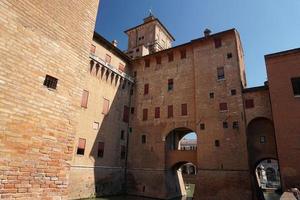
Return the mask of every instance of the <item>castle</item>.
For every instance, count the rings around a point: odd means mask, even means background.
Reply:
[[[127,194],[164,199],[171,199],[185,194],[184,178],[180,168],[187,163],[192,163],[197,173],[187,178],[195,185],[194,198],[198,200],[223,199],[238,200],[243,199],[261,199],[262,192],[256,178],[258,166],[264,163],[278,164],[281,187],[283,191],[293,187],[300,188],[299,128],[300,112],[300,49],[294,49],[265,56],[268,80],[262,87],[247,88],[243,50],[238,32],[234,29],[212,34],[207,28],[201,37],[172,48],[174,38],[161,21],[152,15],[145,18],[143,23],[125,31],[128,36],[128,48],[125,53],[118,49],[116,41],[110,42],[94,31],[98,0],[57,1],[36,0],[12,1],[5,0],[0,3],[1,38],[0,103],[0,199],[76,199],[108,195]],[[178,144],[184,136],[192,132],[197,134],[197,148],[182,150]]]

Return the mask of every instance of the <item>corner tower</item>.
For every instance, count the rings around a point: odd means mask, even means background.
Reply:
[[[128,36],[128,44],[127,55],[132,58],[136,58],[160,51],[172,47],[172,42],[176,40],[174,38],[167,29],[160,21],[160,20],[155,17],[150,13],[150,15],[144,19],[143,23],[127,30],[125,32]]]

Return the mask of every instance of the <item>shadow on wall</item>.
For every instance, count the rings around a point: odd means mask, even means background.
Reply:
[[[94,158],[94,170],[95,192],[96,196],[102,196],[124,194],[125,192],[125,171],[127,155],[126,149],[127,149],[127,138],[129,129],[128,125],[129,119],[130,99],[130,91],[132,87],[132,83],[129,82],[105,68],[91,62],[90,75],[102,80],[99,84],[103,84],[102,89],[112,90],[113,87],[117,87],[115,93],[106,91],[101,92],[102,96],[92,97],[95,98],[103,99],[103,108],[94,108],[97,109],[102,109],[103,121],[99,123],[98,132],[90,153],[90,157]]]

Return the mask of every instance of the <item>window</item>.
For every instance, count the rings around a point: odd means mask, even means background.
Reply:
[[[93,128],[94,130],[98,130],[100,126],[99,127],[99,122],[93,122]]]
[[[228,122],[224,121],[223,124],[223,128],[228,128]]]
[[[211,92],[210,91],[209,96],[212,100],[214,98],[214,94],[215,93]]]
[[[168,53],[168,62],[172,62],[174,60],[174,56],[173,52],[169,52],[171,53]]]
[[[134,71],[133,76],[134,77],[138,76],[137,75],[137,71]]]
[[[104,155],[104,142],[98,142],[98,150],[97,154],[98,158],[102,158]]]
[[[86,108],[87,108],[88,99],[89,93],[87,90],[83,90],[81,103],[81,107]]]
[[[134,107],[131,107],[131,114],[134,114]]]
[[[160,107],[155,107],[155,118],[160,118]]]
[[[57,85],[58,79],[49,75],[46,75],[43,85],[47,87],[47,88],[56,89]]]
[[[200,125],[200,130],[205,130],[205,125],[206,124],[202,123]]]
[[[107,63],[111,63],[111,56],[107,54],[106,53],[105,62]]]
[[[103,109],[102,114],[107,115],[109,111],[109,100],[104,98],[103,99]]]
[[[292,85],[293,89],[294,96],[300,96],[300,77],[294,77],[296,78],[291,78]]]
[[[221,38],[215,38],[214,40],[215,48],[220,48],[222,46],[222,42]]]
[[[232,129],[233,128],[234,129],[238,129],[239,128],[239,124],[238,121],[233,121]]]
[[[173,116],[173,105],[168,105],[168,118],[172,118]]]
[[[91,43],[90,52],[90,53],[95,54],[96,48],[96,46],[92,44]]]
[[[84,155],[85,147],[86,143],[86,139],[80,138],[79,138],[77,150],[77,155]]]
[[[129,107],[125,105],[123,109],[123,122],[124,122],[128,123],[129,121]]]
[[[218,80],[222,80],[226,78],[225,77],[224,67],[218,67],[217,70],[217,78]]]
[[[255,107],[254,106],[254,100],[252,99],[246,99],[245,102],[245,106],[247,109]]]
[[[231,90],[231,94],[232,96],[236,95],[236,90],[234,89]]]
[[[142,144],[145,144],[146,142],[146,135],[142,135]]]
[[[120,139],[123,140],[125,139],[125,131],[123,130],[121,130],[121,134]]]
[[[219,106],[220,111],[227,111],[228,110],[227,103],[220,103]]]
[[[173,82],[173,79],[168,79],[168,91],[172,91],[173,89],[173,84],[174,86]]]
[[[147,95],[149,92],[149,84],[145,84],[144,87],[144,95]]]
[[[181,112],[182,116],[186,116],[187,114],[187,104],[182,104],[181,107]]]
[[[260,136],[260,142],[261,144],[266,143],[266,137],[264,136]]]
[[[215,146],[218,147],[220,146],[220,141],[219,140],[215,140]]]
[[[125,159],[126,153],[126,147],[123,145],[121,145],[121,159]]]
[[[130,94],[132,97],[133,93],[133,89],[130,89]]]
[[[157,65],[161,64],[161,58],[162,57],[158,56],[156,58],[156,63]]]
[[[233,57],[232,54],[233,53],[227,53],[227,59],[231,59]]]
[[[150,60],[149,59],[145,59],[145,67],[150,67]]]
[[[148,118],[148,109],[143,109],[143,121],[146,121]]]
[[[186,57],[186,50],[185,49],[180,51],[181,59],[185,59]]]
[[[125,65],[121,63],[119,63],[119,68],[117,69],[121,72],[124,72],[125,70]]]

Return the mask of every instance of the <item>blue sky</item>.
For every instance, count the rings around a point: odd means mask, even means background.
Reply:
[[[220,0],[100,0],[100,10],[99,8],[96,24],[96,31],[109,40],[117,39],[119,42],[119,48],[125,50],[127,46],[127,37],[123,31],[141,23],[144,17],[148,15],[148,10],[151,8],[155,16],[159,18],[173,35],[176,40],[172,45],[175,46],[189,41],[196,38],[202,37],[204,28],[209,28],[214,33],[233,28],[236,28],[240,33],[245,55],[246,69],[248,87],[258,86],[263,84],[267,77],[265,68],[264,55],[267,54],[294,48],[300,47],[300,0],[226,0],[228,1]]]

